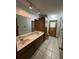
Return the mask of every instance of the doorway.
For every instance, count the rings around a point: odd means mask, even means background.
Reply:
[[[57,25],[57,20],[51,20],[53,21],[49,21],[49,35],[51,36],[56,37],[56,33]]]

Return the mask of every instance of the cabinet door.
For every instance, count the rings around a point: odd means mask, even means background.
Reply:
[[[32,32],[35,31],[35,21],[32,21]]]
[[[41,17],[41,18],[38,19],[40,20],[35,20],[35,30],[39,31],[43,31],[44,33],[45,29],[45,17]]]
[[[39,31],[45,31],[45,19],[46,18],[43,17],[39,18]]]
[[[35,40],[35,51],[38,49],[40,42],[39,38]]]
[[[21,51],[17,52],[17,59],[30,59],[34,53],[35,52],[34,49],[35,49],[34,45],[35,43],[33,41],[32,43],[22,49]]]
[[[39,21],[37,20],[35,20],[35,30],[37,30],[38,32],[39,28]]]

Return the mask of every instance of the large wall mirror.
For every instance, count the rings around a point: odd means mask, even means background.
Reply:
[[[32,28],[31,24],[31,20],[27,17],[22,16],[20,15],[16,15],[16,36],[25,34],[31,32],[32,31],[31,27]]]

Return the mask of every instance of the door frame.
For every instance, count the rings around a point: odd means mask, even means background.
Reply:
[[[56,29],[55,32],[56,30],[55,34],[57,31],[57,20],[49,20],[49,33],[50,31],[50,22],[56,22]],[[55,36],[56,38],[56,33]],[[50,33],[49,34],[50,36]]]

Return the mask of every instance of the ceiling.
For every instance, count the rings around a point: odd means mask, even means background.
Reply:
[[[36,6],[37,9],[39,9],[41,14],[52,15],[62,15],[63,13],[63,0],[28,0],[35,6]],[[24,2],[27,0],[17,0],[17,2],[21,3],[19,4],[23,3],[21,4],[26,4],[27,6],[27,2]],[[16,4],[17,4],[17,3],[16,2]]]
[[[63,0],[30,0],[40,11],[42,14],[48,14],[46,15],[53,14],[61,14],[63,11]]]

